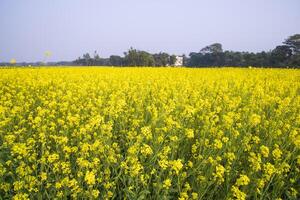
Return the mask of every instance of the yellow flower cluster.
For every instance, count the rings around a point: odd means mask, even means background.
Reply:
[[[64,68],[45,67],[26,69],[19,68],[7,69],[0,69],[0,199],[181,199],[300,199],[300,94],[300,70],[264,69],[235,69],[231,68],[209,69],[163,68],[107,68],[103,67],[85,68],[76,67]]]

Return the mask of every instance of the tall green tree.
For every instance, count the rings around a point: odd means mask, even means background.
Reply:
[[[154,66],[155,62],[155,61],[152,55],[149,53],[145,51],[140,51],[132,48],[132,47],[128,50],[129,51],[124,53],[125,57],[124,58],[125,64],[129,66]]]
[[[175,64],[176,60],[176,55],[171,55],[170,58],[169,66],[170,64],[171,66]]]
[[[155,62],[155,66],[168,66],[166,65],[170,64],[170,55],[166,53],[162,52],[161,52],[157,54],[153,54],[153,57]]]
[[[291,36],[286,39],[283,43],[289,47],[293,52],[295,54],[296,54],[300,53],[300,34],[295,34]]]
[[[98,53],[96,52],[98,51],[94,51],[94,55],[91,63],[93,64],[91,65],[101,65],[101,62],[100,64],[101,60],[101,59]]]
[[[201,53],[205,54],[210,53],[219,53],[223,52],[222,45],[223,44],[218,43],[214,43],[201,49],[200,52]]]
[[[290,57],[291,59],[292,53],[292,49],[287,45],[278,45],[273,51],[272,49],[271,56],[271,65],[276,66],[283,66],[288,64]]]
[[[123,66],[124,59],[120,56],[116,55],[111,55],[109,59],[109,61],[110,65],[115,66]]]
[[[84,64],[88,66],[92,64],[92,60],[90,55],[91,54],[87,53],[83,55],[84,63]]]

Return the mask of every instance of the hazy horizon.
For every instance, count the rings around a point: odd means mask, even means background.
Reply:
[[[279,45],[289,36],[300,32],[300,0],[267,0],[263,1],[257,0],[230,0],[224,1],[220,0],[204,1],[189,0],[185,1],[173,0],[160,1],[156,0],[148,1],[135,0],[121,1],[114,0],[110,1],[92,0],[88,1],[78,0],[53,0],[49,1],[31,0],[24,1],[18,0],[0,0],[0,24],[1,28],[0,47],[0,62],[7,62],[14,57],[19,62],[34,62],[43,60],[45,51],[52,51],[52,56],[48,61],[74,60],[88,51],[91,55],[96,50],[102,58],[111,55],[121,55],[131,47],[153,53],[162,51],[172,54],[186,54],[199,51],[204,46],[217,42],[222,44],[224,50],[245,51],[253,52],[268,51]]]

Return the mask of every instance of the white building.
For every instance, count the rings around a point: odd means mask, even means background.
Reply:
[[[183,66],[183,56],[176,56],[176,60],[174,64],[174,66],[179,67],[179,66]]]

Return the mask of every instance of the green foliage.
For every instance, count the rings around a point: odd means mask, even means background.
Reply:
[[[296,34],[289,37],[289,38],[285,40],[284,44],[285,44],[291,48],[289,49],[292,49],[295,54],[298,53],[300,53],[300,34]]]
[[[213,44],[212,44],[203,48],[200,52],[204,54],[209,53],[219,53],[223,52],[222,46],[223,45],[219,43],[215,43]]]
[[[125,55],[124,60],[127,66],[153,66],[155,62],[153,56],[149,53],[145,51],[140,51],[132,48],[132,47],[128,50],[129,51],[124,53]]]
[[[122,66],[124,62],[124,59],[120,56],[116,55],[112,55],[111,57],[110,55],[109,61],[112,66]]]
[[[246,67],[250,66],[259,67],[291,67],[300,68],[300,34],[295,34],[284,41],[283,44],[268,52],[263,51],[257,53],[229,51],[223,51],[222,44],[218,43],[214,43],[203,48],[198,52],[191,52],[188,58],[184,56],[184,66],[193,67],[208,67],[219,66]],[[73,64],[91,66],[89,65],[127,66],[173,66],[176,61],[176,55],[169,55],[168,53],[162,52],[154,54],[151,54],[145,51],[138,50],[131,47],[128,51],[124,53],[124,57],[113,55],[108,59],[100,58],[96,51],[93,58],[87,53],[83,55],[83,58],[78,58]]]
[[[262,52],[255,53],[243,52],[227,51],[223,52],[221,44],[217,43],[207,46],[203,48],[198,52],[193,52],[189,54],[190,57],[187,63],[187,66],[196,67],[221,66],[239,66],[246,67],[250,66],[261,67],[265,67],[269,66],[276,67],[294,67],[299,68],[300,64],[300,34],[296,34],[292,36],[285,40],[284,45],[277,46],[274,50],[267,52],[262,51]]]

